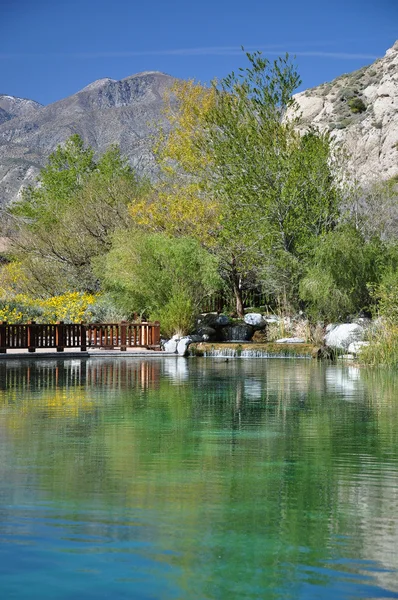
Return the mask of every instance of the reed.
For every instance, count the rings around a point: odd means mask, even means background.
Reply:
[[[398,367],[398,325],[385,319],[373,332],[370,332],[368,336],[369,346],[363,348],[358,356],[361,363],[371,366],[384,366],[393,368]]]

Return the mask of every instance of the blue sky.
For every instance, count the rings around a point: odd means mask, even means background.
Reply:
[[[30,98],[46,104],[74,93],[96,79],[107,77],[119,79],[144,70],[159,70],[181,78],[192,78],[205,82],[215,77],[221,78],[246,63],[239,46],[249,49],[262,49],[266,56],[273,58],[287,51],[296,55],[296,63],[303,81],[301,89],[311,87],[372,62],[377,57],[382,56],[398,37],[398,0],[276,0],[253,0],[246,2],[238,0],[72,0],[0,0],[0,93]]]

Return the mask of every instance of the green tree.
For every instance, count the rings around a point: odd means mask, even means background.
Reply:
[[[298,265],[312,243],[313,237],[333,228],[338,214],[339,195],[331,172],[331,150],[329,138],[312,129],[301,138],[295,128],[297,121],[296,106],[292,95],[301,80],[287,55],[271,63],[259,53],[247,53],[249,66],[213,85],[207,94],[200,91],[200,86],[180,86],[176,93],[180,117],[176,116],[176,109],[170,111],[174,128],[170,143],[166,141],[160,151],[161,162],[172,172],[173,180],[179,175],[183,190],[192,179],[197,185],[197,198],[206,206],[215,202],[217,219],[210,223],[204,236],[201,230],[199,236],[218,257],[222,274],[236,301],[236,312],[241,316],[243,312],[243,289],[266,279],[264,265]],[[276,289],[275,294],[281,294],[282,290]]]
[[[164,333],[170,335],[177,333],[185,334],[192,328],[194,316],[200,308],[201,303],[206,296],[216,291],[220,284],[215,257],[202,248],[198,242],[191,238],[172,238],[160,233],[149,234],[141,231],[130,230],[117,232],[113,237],[113,247],[104,259],[99,261],[98,272],[106,289],[112,294],[116,305],[129,315],[136,311],[146,315],[153,319],[159,319]]]
[[[72,136],[63,147],[59,147],[50,157],[48,163],[39,176],[38,185],[27,188],[20,202],[15,203],[10,210],[14,220],[13,255],[18,262],[23,273],[24,291],[41,295],[56,295],[66,290],[93,291],[98,290],[98,281],[92,270],[92,259],[110,250],[110,234],[118,228],[127,227],[130,222],[128,206],[134,198],[142,194],[146,184],[138,179],[116,147],[111,147],[98,161],[94,161],[92,148],[86,148],[79,136]]]
[[[371,311],[372,305],[371,288],[375,286],[380,279],[386,260],[386,248],[378,238],[366,240],[361,232],[346,223],[334,231],[326,234],[319,240],[305,276],[300,283],[300,296],[307,303],[308,309],[314,318],[336,320],[342,320],[351,314],[355,314],[361,311]]]

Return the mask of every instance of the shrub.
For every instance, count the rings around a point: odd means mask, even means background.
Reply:
[[[0,302],[0,321],[6,321],[10,323],[22,323],[32,320],[41,323],[54,323],[58,321],[63,321],[69,323],[75,323],[92,320],[94,303],[98,297],[91,294],[74,292],[66,292],[65,294],[42,299],[33,298],[24,294],[17,295],[11,300]]]
[[[356,114],[357,113],[361,113],[365,111],[366,111],[366,106],[364,102],[360,98],[356,97],[348,99],[348,104],[352,112]]]
[[[119,310],[129,315],[135,312],[144,313],[152,319],[160,319],[162,332],[168,335],[175,333],[186,333],[192,328],[194,315],[198,312],[205,297],[217,291],[221,283],[217,269],[217,261],[192,238],[171,238],[161,233],[149,234],[134,230],[119,232],[113,239],[113,247],[106,257],[103,265],[97,264],[98,274]]]
[[[368,311],[372,302],[368,284],[377,284],[379,276],[379,256],[383,254],[379,243],[375,241],[367,242],[359,231],[347,225],[327,234],[320,239],[308,267],[307,272],[300,284],[300,296],[307,304],[309,312],[316,320],[320,319],[337,320],[344,319],[349,315],[363,310]]]
[[[151,315],[154,320],[159,320],[161,324],[161,329],[163,334],[170,337],[174,334],[182,336],[187,334],[194,329],[196,308],[189,294],[181,290],[181,291],[171,297],[169,301],[156,312]]]
[[[379,285],[374,288],[373,296],[378,305],[379,314],[384,318],[390,322],[398,325],[398,271],[395,269],[389,269],[384,274]]]
[[[358,359],[363,363],[372,366],[398,367],[398,325],[388,320],[384,320],[375,331],[368,336],[369,346],[362,348]]]

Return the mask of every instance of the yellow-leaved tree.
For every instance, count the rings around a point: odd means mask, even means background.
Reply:
[[[174,237],[188,236],[198,240],[204,247],[215,248],[220,222],[220,204],[211,194],[208,184],[210,172],[214,170],[211,157],[203,142],[206,126],[206,118],[215,103],[215,88],[207,88],[192,81],[179,81],[166,93],[164,110],[168,123],[167,130],[160,128],[154,141],[154,150],[160,170],[160,177],[146,197],[134,201],[130,206],[130,214],[137,225],[151,232],[161,232]]]

